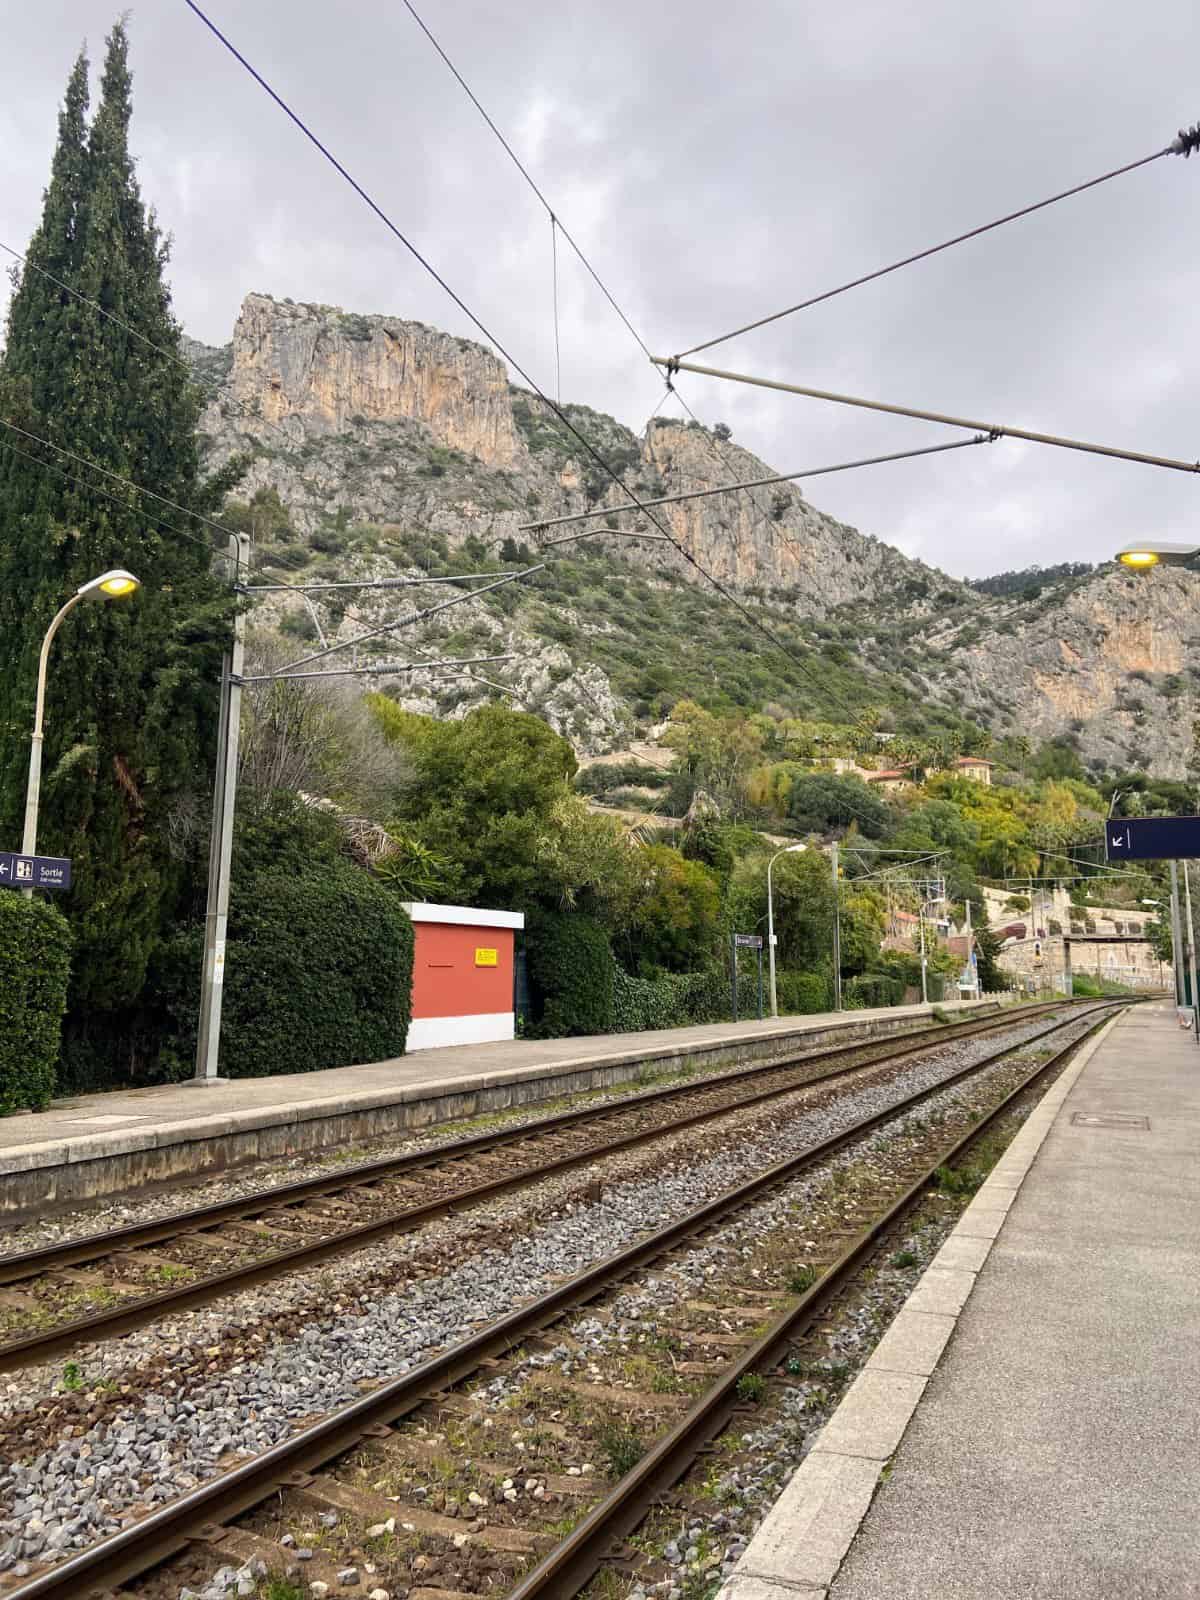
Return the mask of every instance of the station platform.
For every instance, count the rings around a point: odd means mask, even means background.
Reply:
[[[619,1084],[646,1073],[667,1074],[692,1066],[704,1070],[771,1057],[795,1048],[875,1036],[923,1022],[935,1007],[921,1004],[630,1033],[445,1047],[374,1063],[297,1074],[127,1089],[58,1099],[45,1111],[0,1118],[0,1220],[9,1220],[150,1184],[198,1178],[228,1168],[307,1151],[336,1149],[392,1134]],[[946,1002],[937,1009],[954,1014],[998,1008],[995,1000]]]
[[[1128,1600],[1200,1597],[1200,1189],[1200,1050],[1166,1003],[1123,1012],[1080,1054],[1031,1115],[821,1433],[722,1590],[722,1600]]]

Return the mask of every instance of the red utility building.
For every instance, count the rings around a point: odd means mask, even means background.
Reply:
[[[412,1018],[406,1050],[513,1039],[515,1035],[514,998],[514,934],[525,926],[523,913],[411,902],[404,907],[413,922],[415,940],[413,974]]]

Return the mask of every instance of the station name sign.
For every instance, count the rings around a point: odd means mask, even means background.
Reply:
[[[1132,860],[1165,860],[1189,858],[1200,858],[1200,816],[1181,816],[1126,819],[1109,819],[1105,831],[1106,856],[1109,861]]]
[[[0,853],[0,887],[23,889],[67,890],[71,885],[71,859],[8,853]]]

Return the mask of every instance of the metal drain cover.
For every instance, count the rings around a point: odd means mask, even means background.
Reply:
[[[1130,1129],[1148,1131],[1150,1127],[1149,1118],[1142,1116],[1115,1114],[1092,1114],[1077,1112],[1072,1115],[1072,1124],[1080,1126]]]

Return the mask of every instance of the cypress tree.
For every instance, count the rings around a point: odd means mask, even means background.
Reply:
[[[75,886],[64,902],[76,934],[69,1030],[120,1036],[143,986],[152,954],[196,881],[206,838],[217,705],[217,668],[229,621],[229,600],[212,572],[211,549],[220,537],[192,520],[27,440],[0,431],[0,844],[19,846],[38,651],[49,618],[80,584],[111,567],[127,567],[143,582],[134,599],[82,604],[67,619],[54,644],[49,670],[39,850],[73,857]],[[12,300],[0,379],[0,416],[191,510],[206,511],[223,496],[229,480],[202,482],[197,434],[199,398],[179,360],[179,332],[163,275],[168,250],[141,198],[129,146],[131,83],[125,27],[119,22],[109,34],[98,108],[88,127],[88,61],[81,53],[68,82],[42,218]]]

